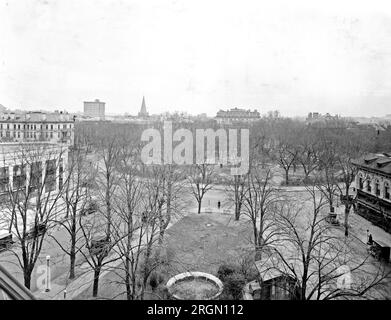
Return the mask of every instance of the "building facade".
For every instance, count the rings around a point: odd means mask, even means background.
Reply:
[[[357,168],[357,173],[355,182],[356,190],[356,212],[380,227],[389,232],[391,232],[391,153],[383,153],[381,154],[369,154],[353,161],[353,163]]]
[[[67,146],[45,142],[29,142],[25,143],[0,143],[0,215],[5,215],[7,209],[5,205],[9,199],[10,195],[15,195],[20,193],[22,197],[28,197],[32,202],[39,192],[41,200],[45,197],[50,197],[58,193],[59,190],[62,190],[66,179],[66,174],[68,166],[68,154],[69,150]],[[0,216],[0,235],[7,230],[6,219],[2,216]],[[31,220],[36,215],[32,213]],[[33,221],[26,221],[31,224]]]
[[[252,122],[260,119],[260,113],[256,110],[252,111],[248,109],[248,110],[236,108],[232,108],[232,109],[224,111],[225,110],[219,110],[217,113],[215,118],[218,123],[222,124],[226,123],[228,124],[238,122]]]
[[[48,142],[58,144],[62,144],[70,146],[74,144],[74,117],[68,114],[60,112],[49,113],[39,112],[15,113],[12,112],[0,114],[0,142],[37,142],[35,141]]]
[[[94,101],[85,101],[84,104],[84,115],[90,117],[95,118],[99,118],[100,120],[104,120],[105,118],[105,102],[101,102],[98,98]]]

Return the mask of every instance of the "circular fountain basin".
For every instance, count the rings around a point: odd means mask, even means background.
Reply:
[[[181,300],[214,300],[218,298],[221,294],[223,290],[223,285],[221,281],[216,277],[210,274],[202,272],[186,272],[177,275],[169,279],[167,283],[167,287],[169,292],[174,299]]]

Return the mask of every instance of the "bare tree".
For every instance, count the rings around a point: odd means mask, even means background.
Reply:
[[[187,177],[188,182],[190,186],[190,191],[191,195],[195,198],[198,204],[198,213],[201,213],[202,201],[203,198],[208,191],[212,189],[213,185],[214,168],[212,164],[202,163],[204,164],[195,164],[190,167],[189,173]]]
[[[244,203],[245,199],[246,187],[247,175],[233,175],[235,176],[231,176],[227,186],[226,185],[225,192],[228,196],[228,200],[234,203],[234,212],[235,220],[238,221],[240,217]]]
[[[316,187],[307,187],[309,198],[309,207],[302,210],[295,208],[289,203],[284,205],[278,220],[278,227],[282,231],[279,243],[274,245],[269,255],[270,269],[274,269],[294,280],[295,286],[293,290],[297,293],[296,298],[303,300],[318,299],[316,300],[344,298],[367,298],[382,294],[380,290],[389,278],[390,274],[379,264],[371,262],[367,253],[363,258],[361,250],[356,251],[350,242],[344,237],[336,234],[335,228],[331,228],[329,224],[325,223],[322,208],[328,203],[323,194],[317,196]],[[341,278],[347,280],[344,284]]]
[[[93,215],[88,216],[84,220],[80,215],[78,220],[80,229],[84,239],[85,246],[87,250],[81,250],[79,251],[84,257],[86,261],[93,271],[93,297],[97,297],[99,292],[99,282],[101,273],[104,267],[109,268],[110,264],[121,258],[113,250],[119,240],[108,233],[109,229],[107,228],[108,218],[105,212],[98,212]],[[110,224],[113,223],[112,217],[110,217]]]
[[[54,222],[62,227],[66,232],[69,237],[69,242],[64,242],[62,238],[59,242],[55,234],[50,235],[65,254],[69,256],[70,262],[69,279],[75,279],[75,272],[76,256],[83,246],[80,242],[82,242],[84,238],[81,234],[78,220],[80,215],[92,213],[89,211],[96,211],[97,209],[92,207],[94,203],[92,200],[90,194],[90,189],[94,183],[93,178],[94,173],[90,170],[94,167],[90,163],[86,158],[86,152],[82,149],[73,149],[69,157],[69,163],[67,173],[67,179],[68,183],[63,193],[62,199],[65,204],[65,217],[60,217],[60,219],[55,219]]]
[[[305,182],[309,178],[310,174],[318,168],[319,164],[318,158],[319,156],[319,152],[316,134],[308,129],[302,132],[299,139],[299,151],[296,159],[303,169],[305,177],[304,178]]]
[[[270,168],[265,169],[253,168],[249,175],[246,183],[243,204],[244,208],[243,213],[249,217],[252,224],[254,243],[255,248],[259,255],[264,247],[272,243],[278,234],[278,230],[275,227],[275,217],[276,205],[281,198],[278,188],[272,183],[272,172]]]
[[[319,156],[319,171],[315,179],[315,184],[318,190],[324,195],[328,202],[330,210],[330,214],[334,212],[334,200],[338,193],[339,171],[337,165],[337,147],[334,141],[323,139],[321,145],[322,151]]]
[[[20,144],[17,149],[7,154],[3,161],[5,167],[12,167],[13,172],[12,177],[8,182],[6,202],[2,218],[6,221],[16,241],[16,245],[9,250],[15,255],[23,273],[25,286],[30,289],[32,272],[40,255],[43,243],[49,231],[53,226],[52,221],[63,213],[61,200],[63,192],[67,182],[64,178],[67,152],[60,147],[44,143],[35,145]]]

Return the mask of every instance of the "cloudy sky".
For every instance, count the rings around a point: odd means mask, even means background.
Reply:
[[[83,101],[99,98],[107,103],[107,113],[138,113],[144,94],[149,113],[179,110],[195,114],[204,112],[214,116],[217,109],[235,107],[256,108],[262,113],[277,108],[283,115],[305,115],[310,111],[328,112],[349,115],[380,116],[391,112],[391,7],[386,1],[301,1],[155,0],[82,0],[0,0],[0,103],[9,108],[82,110]]]

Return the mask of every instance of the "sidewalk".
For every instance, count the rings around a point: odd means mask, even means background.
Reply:
[[[361,216],[357,214],[351,209],[349,216],[349,233],[352,233],[357,239],[361,241],[366,245],[367,241],[367,229],[372,236],[374,241],[378,240],[390,246],[391,248],[391,235],[379,227],[373,224]],[[336,212],[339,216],[339,221],[343,224],[345,215],[344,214],[344,206],[340,206],[336,208]]]

